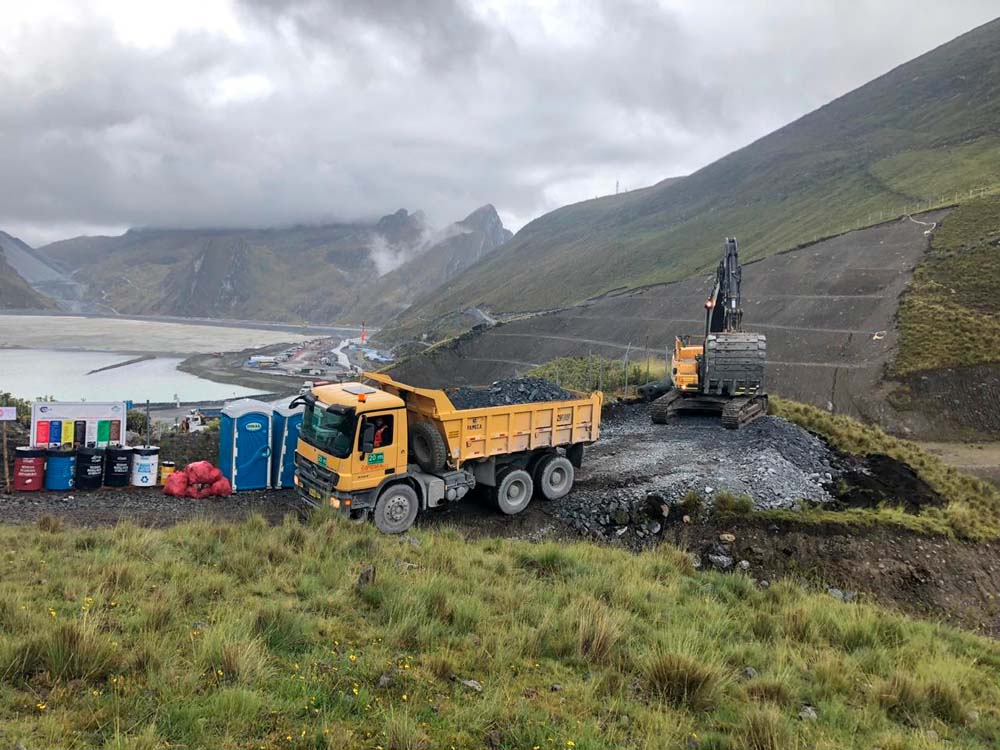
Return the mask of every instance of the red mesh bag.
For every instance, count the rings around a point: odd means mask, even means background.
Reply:
[[[211,485],[211,494],[214,496],[220,496],[224,497],[232,494],[232,488],[228,479],[224,477],[221,477]]]
[[[176,497],[184,497],[188,488],[188,476],[183,472],[174,472],[168,476],[164,485],[163,494]]]
[[[185,470],[190,482],[204,484],[210,484],[218,478],[214,475],[219,471],[209,461],[199,461],[188,464]]]
[[[210,486],[198,483],[193,484],[189,484],[187,491],[187,497],[198,500],[204,499],[208,497],[212,494]]]

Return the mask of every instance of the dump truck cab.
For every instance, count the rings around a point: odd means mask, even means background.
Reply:
[[[304,411],[297,452],[297,483],[301,492],[315,502],[339,508],[362,510],[370,506],[364,501],[389,477],[407,475],[407,416],[404,402],[399,397],[361,383],[350,382],[316,387],[309,393],[299,397],[292,403],[303,403]]]
[[[295,483],[301,496],[313,506],[329,506],[359,519],[371,517],[380,529],[390,534],[407,530],[420,511],[461,499],[478,484],[491,488],[494,501],[500,511],[511,515],[524,509],[535,494],[554,500],[569,493],[583,456],[583,447],[598,438],[603,395],[597,392],[588,396],[566,393],[563,400],[507,404],[473,409],[457,409],[445,391],[408,386],[380,373],[365,373],[365,377],[381,387],[355,382],[318,386],[290,402],[305,407],[296,455]]]

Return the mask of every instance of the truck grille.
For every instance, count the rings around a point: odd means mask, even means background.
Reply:
[[[335,472],[307,461],[296,453],[295,460],[296,472],[301,483],[316,489],[326,494],[330,493],[336,486],[339,480],[339,475]]]

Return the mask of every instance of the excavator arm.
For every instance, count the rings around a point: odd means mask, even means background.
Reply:
[[[716,279],[711,296],[706,302],[706,321],[705,336],[711,333],[738,332],[742,330],[742,314],[740,293],[741,281],[741,268],[738,255],[738,244],[736,238],[725,238],[725,255],[718,265]]]

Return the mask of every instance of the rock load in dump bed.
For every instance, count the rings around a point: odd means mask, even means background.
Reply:
[[[446,389],[446,393],[455,407],[460,410],[492,407],[513,404],[568,400],[576,397],[548,380],[537,378],[523,378],[519,379],[504,379],[493,382],[490,386],[479,388],[463,386]]]

